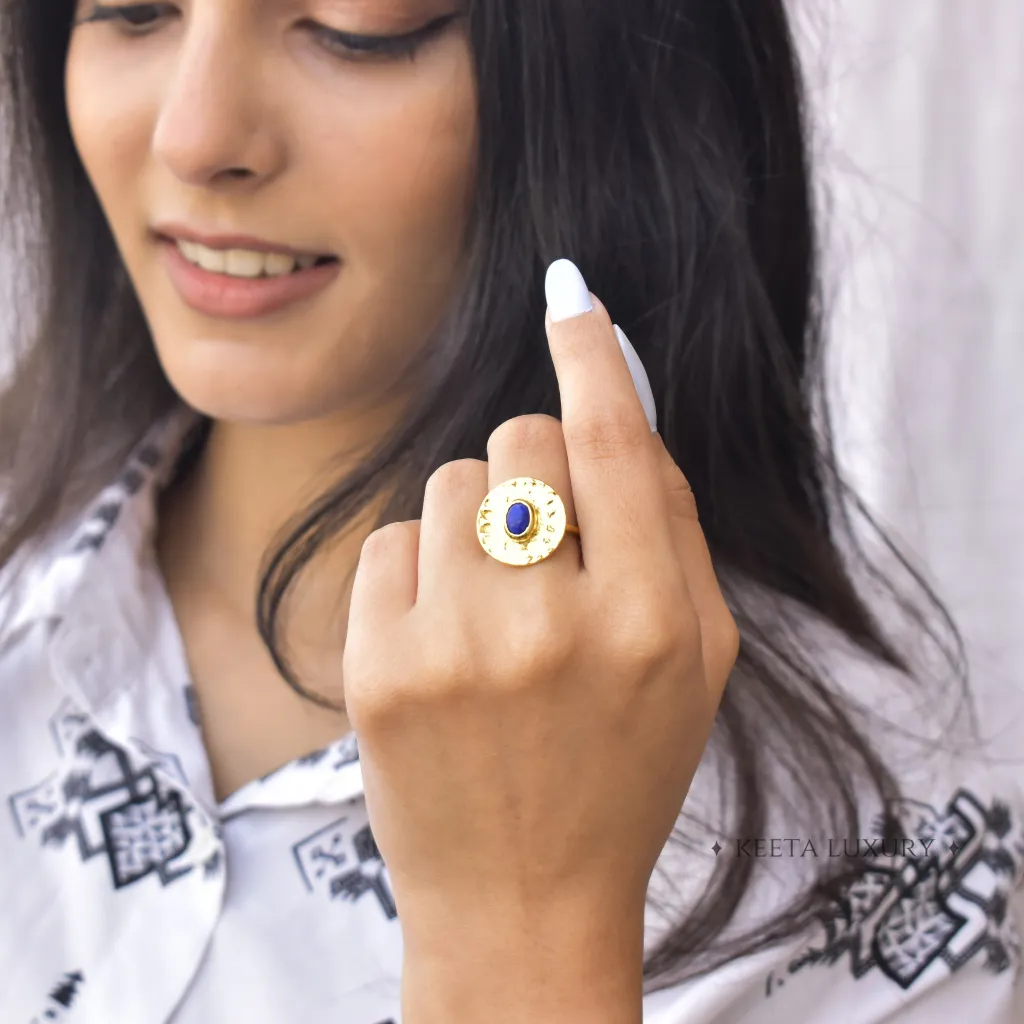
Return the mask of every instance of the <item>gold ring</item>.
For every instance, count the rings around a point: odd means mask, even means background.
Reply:
[[[530,565],[550,557],[559,547],[566,534],[581,535],[578,527],[568,523],[564,503],[556,491],[547,484],[534,478],[522,477],[506,481],[491,490],[480,505],[477,518],[477,535],[484,550],[492,557],[505,564],[516,566]]]

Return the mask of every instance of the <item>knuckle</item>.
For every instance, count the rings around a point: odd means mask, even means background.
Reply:
[[[486,465],[478,460],[468,458],[450,461],[437,468],[431,475],[426,484],[425,493],[434,497],[454,496],[470,491],[476,491],[479,487],[482,473],[486,481]]]
[[[495,659],[491,664],[491,675],[499,689],[506,691],[523,691],[535,684],[548,685],[562,674],[574,656],[578,634],[577,625],[571,614],[567,614],[563,600],[554,595],[539,595],[532,608],[520,617],[515,628],[495,653]]]
[[[411,666],[401,655],[385,655],[372,665],[355,665],[351,679],[346,676],[346,706],[358,720],[359,727],[364,729],[385,728],[395,723],[412,719],[431,709],[450,707],[471,696],[479,687],[481,672],[477,660],[449,637],[429,639],[409,638],[404,648],[415,646],[417,653],[415,666]]]
[[[358,650],[352,650],[346,645],[342,668],[344,679],[344,700],[346,713],[359,728],[390,720],[396,708],[398,692],[392,681],[399,677],[386,654],[381,649],[384,645],[360,644]]]
[[[403,674],[402,688],[409,702],[432,701],[462,691],[480,676],[480,642],[471,616],[463,606],[443,604],[430,608],[418,622],[414,644],[410,644],[405,653],[406,658],[414,651],[414,663]]]
[[[393,720],[397,701],[397,695],[395,689],[387,685],[378,677],[369,677],[362,674],[346,679],[345,696],[345,710],[352,724],[363,733],[383,726]]]
[[[567,424],[563,427],[566,444],[583,455],[594,460],[615,459],[628,455],[638,450],[645,441],[643,428],[633,410],[610,408],[599,414],[592,415],[580,421]],[[646,432],[649,440],[649,427]]]
[[[491,457],[498,452],[505,453],[531,452],[563,443],[561,423],[553,417],[545,414],[529,414],[512,418],[501,423],[490,435],[487,446],[488,453]]]
[[[618,641],[619,656],[630,663],[647,667],[661,664],[671,657],[675,651],[687,638],[687,624],[685,614],[667,608],[650,600],[641,599],[631,603],[628,613],[620,618],[619,627],[614,631]]]
[[[570,639],[550,629],[515,645],[508,660],[509,670],[504,675],[502,683],[503,689],[522,690],[536,683],[547,684],[559,676],[572,658],[573,648]]]
[[[665,616],[657,618],[648,618],[635,625],[629,639],[633,656],[644,665],[659,665],[666,661],[678,645],[681,632],[680,623],[670,623]]]
[[[412,524],[405,522],[394,522],[377,528],[366,537],[362,544],[361,559],[372,561],[388,558],[393,554],[406,548],[408,541],[408,533]]]
[[[721,617],[716,631],[718,636],[723,656],[730,668],[735,663],[739,656],[742,639],[738,624],[729,610],[725,608]]]
[[[457,634],[446,638],[444,642],[428,643],[421,676],[413,685],[409,699],[424,703],[435,703],[450,702],[470,695],[478,686],[482,673],[478,661],[467,642],[459,642]]]
[[[670,474],[666,486],[666,491],[669,499],[670,507],[676,516],[695,522],[699,521],[698,508],[696,498],[690,483],[681,470]]]

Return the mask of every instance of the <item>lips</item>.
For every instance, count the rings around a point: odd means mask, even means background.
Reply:
[[[162,234],[157,238],[161,259],[176,290],[188,307],[207,316],[229,319],[248,319],[266,316],[311,299],[326,288],[339,275],[341,263],[337,258],[331,257],[328,262],[305,266],[277,276],[261,276],[243,277],[201,267],[192,262],[180,251],[176,239]],[[255,239],[236,236],[231,238],[218,237],[216,241],[219,249],[233,248],[255,252],[291,254],[309,264],[308,254],[273,246]],[[186,240],[210,247],[212,242],[192,235]]]

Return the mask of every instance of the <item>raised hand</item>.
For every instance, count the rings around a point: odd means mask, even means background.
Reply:
[[[561,396],[562,420],[528,415],[504,422],[489,438],[488,461],[463,460],[443,465],[427,482],[421,520],[385,526],[367,538],[354,582],[343,670],[348,714],[358,735],[367,804],[376,839],[390,874],[405,941],[404,1024],[432,1021],[634,1021],[639,1019],[644,901],[651,873],[688,792],[738,649],[738,631],[720,592],[690,490],[652,426],[653,402],[639,363],[573,265],[561,260],[549,270],[547,331]],[[488,554],[477,534],[478,511],[491,490],[514,478],[536,478],[554,488],[580,535],[566,534],[551,555],[526,566],[507,565]]]

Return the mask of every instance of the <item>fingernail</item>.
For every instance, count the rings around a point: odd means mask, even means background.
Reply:
[[[566,259],[560,259],[552,263],[547,272],[545,286],[548,308],[552,321],[557,322],[581,315],[593,309],[587,284],[575,264]]]
[[[614,325],[615,332],[632,377],[634,385],[643,407],[652,432],[657,432],[657,414],[655,400],[646,371],[641,360],[630,342],[624,333],[618,326]]]

